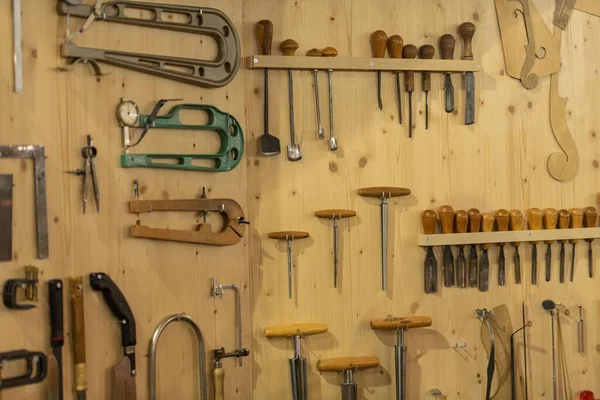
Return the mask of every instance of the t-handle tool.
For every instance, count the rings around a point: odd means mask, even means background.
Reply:
[[[523,228],[523,216],[520,210],[513,209],[509,211],[510,223],[510,227],[509,225],[511,231],[521,231]],[[515,282],[520,285],[521,281],[521,264],[519,250],[520,242],[511,242],[515,250],[514,255],[515,277]]]
[[[87,134],[87,145],[81,148],[81,154],[84,159],[85,165],[84,170],[67,171],[70,173],[83,176],[83,186],[81,196],[84,215],[86,212],[86,208],[88,201],[87,195],[88,193],[88,188],[91,180],[93,188],[97,211],[99,212],[99,201],[100,201],[96,167],[95,159],[97,155],[97,150],[91,136]]]
[[[285,240],[287,244],[287,255],[288,277],[288,289],[289,299],[293,298],[292,297],[292,241],[299,239],[304,239],[309,237],[309,233],[300,231],[282,231],[278,232],[273,232],[268,234],[268,238],[279,240]]]
[[[471,244],[469,257],[468,274],[468,287],[478,287],[478,263],[477,244]],[[480,231],[481,221],[482,217],[481,213],[478,209],[472,208],[467,211],[469,218],[469,232],[476,233]]]
[[[465,245],[462,244],[458,246],[459,248],[459,253],[457,259],[457,284],[459,288],[467,288],[467,263],[466,258],[464,253],[464,249]],[[463,210],[458,210],[455,214],[455,232],[463,234],[467,232],[469,219],[467,212]]]
[[[591,206],[588,206],[583,210],[584,214],[584,227],[589,228],[596,227],[597,222],[598,218],[598,212],[596,208]],[[592,278],[593,276],[593,260],[592,243],[594,239],[590,238],[585,240],[588,242],[588,265],[589,277]]]
[[[506,281],[505,264],[505,260],[504,247],[507,243],[498,243],[499,247],[498,268],[498,286],[504,286]],[[500,209],[495,212],[495,218],[497,226],[497,230],[500,232],[504,231],[508,231],[510,218],[508,211],[504,209]]]
[[[388,38],[387,43],[388,52],[391,58],[398,59],[402,59],[403,42],[403,38],[399,35],[393,35]],[[398,107],[398,118],[399,124],[402,124],[402,98],[400,78],[401,71],[395,71],[396,79],[396,91]]]
[[[275,156],[280,154],[280,142],[278,138],[269,133],[269,103],[268,68],[264,68],[264,88],[263,92],[264,106],[264,133],[259,137],[260,153],[264,156]],[[273,36],[273,23],[269,20],[262,20],[257,23],[255,32],[258,45],[260,55],[270,55]]]
[[[437,263],[433,249],[433,245],[426,247],[426,256],[424,264],[424,291],[428,294],[437,292],[437,272],[438,268]],[[422,222],[424,234],[431,235],[436,234],[437,222],[437,216],[434,210],[425,210],[422,214]]]
[[[439,43],[441,49],[441,53],[442,59],[447,60],[452,60],[454,56],[455,44],[455,40],[452,34],[445,34],[441,36]],[[446,113],[452,113],[454,110],[454,89],[450,72],[446,72],[445,75],[444,87],[445,99],[445,109]]]
[[[71,318],[72,328],[71,335],[72,339],[74,374],[74,382],[77,400],[86,400],[87,382],[86,353],[85,336],[85,331],[83,299],[83,279],[81,276],[68,279],[70,288],[69,292],[71,308]]]
[[[405,339],[405,334],[409,329],[413,329],[432,326],[432,321],[431,317],[425,316],[411,316],[413,317],[392,318],[388,318],[380,320],[371,320],[370,325],[371,329],[376,330],[396,331],[397,335],[397,343],[395,346],[395,368],[396,390],[396,400],[406,400],[407,396],[407,384],[406,380],[407,366],[407,347]]]
[[[447,245],[443,249],[443,259],[444,281],[444,287],[451,287],[455,285],[454,259],[451,246]],[[453,233],[454,215],[453,207],[446,205],[440,207],[438,212],[439,214],[443,234]]]
[[[490,245],[489,243],[485,243],[480,245],[482,249],[481,263],[479,269],[479,275],[478,279],[479,283],[479,291],[488,291],[489,287],[489,272],[490,268],[488,252]],[[494,216],[490,213],[483,212],[482,215],[482,219],[481,228],[482,232],[492,232],[494,223]]]
[[[338,147],[337,140],[334,133],[334,125],[333,102],[333,86],[332,79],[333,69],[328,69],[329,107],[330,130],[329,149],[334,152]],[[322,55],[325,57],[335,57],[338,55],[338,51],[332,47],[327,47],[322,50]]]
[[[465,75],[466,100],[465,121],[465,125],[472,125],[475,121],[475,77],[473,72],[466,72]],[[476,28],[474,24],[470,22],[464,22],[458,28],[458,32],[463,41],[463,47],[462,60],[473,60],[472,45],[472,39],[476,30]]]
[[[575,229],[583,227],[582,226],[584,214],[582,209],[578,208],[571,208],[569,211],[570,217],[571,215],[570,227]],[[574,278],[574,273],[576,254],[576,244],[578,243],[578,239],[571,239],[570,242],[572,245],[571,269],[570,274],[570,281],[573,282]]]
[[[412,117],[413,113],[412,108],[412,94],[414,91],[414,71],[404,71],[405,77],[405,88],[408,93],[409,99],[409,138],[412,138],[413,132],[413,128]],[[404,46],[402,53],[403,58],[408,59],[415,59],[419,53],[415,45],[410,44]]]
[[[538,208],[532,208],[527,211],[529,227],[529,230],[540,230],[542,226],[542,219],[543,215],[541,210]],[[532,241],[532,256],[531,283],[535,285],[537,282],[537,247],[538,241]]]
[[[295,130],[294,100],[293,87],[293,76],[292,69],[288,67],[288,88],[290,135],[290,144],[287,146],[288,160],[293,161],[299,161],[302,157],[300,145],[296,143]],[[281,43],[279,47],[284,56],[294,56],[295,53],[299,46],[297,42],[292,39],[287,39]]]
[[[348,218],[356,216],[356,212],[352,210],[334,209],[329,209],[325,210],[315,211],[315,216],[319,218],[325,218],[333,220],[333,250],[334,272],[334,288],[337,288],[338,274],[338,220],[344,218]]]
[[[547,208],[543,210],[543,226],[545,230],[552,230],[556,229],[558,218],[558,213],[556,209],[552,208]],[[547,248],[545,258],[545,277],[547,283],[551,280],[552,249],[553,240],[546,240]]]
[[[313,82],[315,102],[316,125],[317,131],[317,136],[319,140],[325,139],[324,129],[321,120],[320,100],[319,96],[318,79],[318,69],[313,69]],[[322,57],[323,55],[319,49],[314,48],[309,50],[306,54],[306,56],[313,57]]]
[[[410,189],[398,187],[370,187],[368,188],[362,188],[358,190],[358,194],[364,197],[379,198],[381,201],[380,205],[381,211],[381,237],[382,259],[382,290],[387,291],[387,244],[388,228],[387,230],[388,223],[387,202],[388,198],[407,196],[411,194]]]
[[[323,323],[303,323],[301,324],[277,325],[265,329],[264,334],[267,339],[280,338],[291,338],[294,344],[294,357],[289,360],[290,377],[292,396],[293,400],[308,400],[307,362],[306,358],[302,357],[301,352],[301,340],[307,336],[321,334],[327,332],[328,326]]]
[[[561,245],[560,252],[560,262],[559,279],[562,284],[565,280],[565,265],[566,261],[565,246],[567,240],[558,240]],[[568,229],[570,224],[571,216],[567,210],[563,209],[558,211],[558,229]]]
[[[431,71],[422,71],[422,89],[425,93],[425,129],[427,130],[429,127],[429,106],[428,95],[431,88]],[[427,44],[419,47],[419,59],[432,59],[435,54],[435,48],[431,45]]]
[[[63,379],[62,356],[62,350],[64,342],[63,315],[63,285],[62,281],[57,279],[48,282],[49,298],[50,320],[51,328],[50,343],[53,355],[56,362],[56,367],[49,368],[52,372],[52,380],[50,383],[52,400],[63,400]]]
[[[341,396],[342,400],[358,400],[357,384],[354,381],[354,374],[358,371],[365,370],[371,368],[375,368],[379,366],[379,358],[372,356],[359,356],[357,357],[348,357],[324,359],[319,360],[317,364],[317,369],[321,372],[333,372],[340,373],[344,376],[344,381],[341,385]]]
[[[377,30],[371,34],[371,39],[370,37],[372,53],[373,58],[385,58],[386,47],[387,39],[387,34],[381,30]],[[381,92],[381,79],[382,71],[378,69],[377,74],[377,91],[378,109],[381,110],[383,109]]]
[[[250,353],[248,349],[244,348],[240,349],[230,352],[225,352],[225,348],[221,348],[213,350],[213,372],[214,396],[214,400],[224,400],[224,378],[225,380],[224,371],[222,367],[222,359],[227,358],[232,358],[234,357],[241,361],[242,357],[247,357]]]

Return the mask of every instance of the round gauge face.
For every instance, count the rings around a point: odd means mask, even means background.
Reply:
[[[117,118],[119,121],[121,123],[128,126],[135,126],[138,120],[139,114],[139,110],[137,105],[133,101],[125,100],[118,104],[117,111]]]

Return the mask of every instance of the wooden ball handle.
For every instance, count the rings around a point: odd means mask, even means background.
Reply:
[[[297,42],[292,39],[288,39],[282,42],[281,42],[279,47],[281,52],[286,56],[293,56],[298,48],[299,46]]]
[[[584,226],[588,228],[595,227],[596,227],[597,223],[598,216],[598,212],[596,208],[591,206],[587,206],[589,207],[584,208],[583,213],[584,211]]]
[[[523,216],[521,212],[521,211],[514,209],[510,211],[509,210],[510,224],[510,230],[513,231],[521,231],[523,228]],[[518,242],[513,242],[512,244],[517,247],[521,244]]]
[[[437,216],[434,210],[425,210],[422,214],[422,222],[424,233],[428,235],[434,234],[436,233],[437,223]]]
[[[424,59],[432,59],[435,54],[435,48],[431,45],[427,44],[419,47],[419,58]],[[431,91],[431,71],[423,71],[422,76],[422,91]]]
[[[415,45],[410,44],[403,47],[402,56],[406,59],[415,59],[418,54],[418,50]],[[414,92],[414,71],[405,71],[405,86],[407,92]]]
[[[558,212],[556,209],[552,208],[547,208],[543,210],[543,223],[544,229],[549,230],[556,229],[557,224],[558,220]],[[550,241],[543,241],[547,244],[551,244],[555,241],[548,240]]]
[[[391,58],[402,58],[402,53],[404,42],[403,43],[403,38],[399,35],[391,35],[387,40],[387,49],[389,54]]]
[[[441,55],[442,59],[448,60],[452,60],[454,58],[455,44],[455,38],[450,34],[445,34],[441,36],[439,43],[441,50]]]
[[[338,50],[333,47],[325,47],[321,52],[323,57],[336,57],[338,54]]]
[[[482,216],[481,212],[477,209],[473,208],[467,211],[467,212],[469,216],[469,232],[475,233],[480,231],[481,222]]]
[[[568,211],[571,217],[570,226],[570,228],[581,228],[582,226],[584,215],[583,210],[579,208],[573,208]],[[577,239],[573,239],[569,242],[573,244],[579,243]]]
[[[542,226],[542,211],[538,208],[532,208],[527,211],[528,216],[529,230],[540,230]],[[533,241],[532,244],[536,244],[539,242],[537,241]]]
[[[458,32],[462,39],[464,44],[463,48],[462,59],[465,60],[473,60],[472,43],[472,39],[476,30],[476,28],[474,24],[470,22],[466,22],[461,24],[458,28]]]
[[[558,211],[558,228],[561,229],[568,229],[570,224],[571,215],[569,213],[566,209],[562,209]],[[560,243],[566,243],[566,240],[559,240]]]
[[[464,210],[458,210],[455,214],[455,232],[458,233],[466,233],[468,228],[469,217],[466,211]]]
[[[255,32],[258,45],[259,51],[261,55],[271,55],[271,51],[273,36],[273,23],[269,20],[262,20],[257,23]]]
[[[509,227],[510,217],[508,211],[504,209],[500,209],[495,212],[495,218],[497,226],[497,230],[500,231],[508,231]],[[500,246],[502,246],[506,243],[499,243]]]
[[[453,232],[454,212],[453,208],[448,205],[444,205],[439,208],[439,215],[442,227],[442,233],[447,234]]]
[[[319,57],[323,56],[322,51],[316,48],[311,48],[306,54],[306,56],[313,57]]]
[[[384,58],[386,49],[387,38],[387,34],[381,30],[377,30],[371,34],[371,40],[372,56],[375,58]]]
[[[490,213],[486,212],[482,213],[482,224],[481,228],[482,232],[491,232],[493,231],[494,221],[494,216]],[[486,243],[481,245],[482,249],[486,250],[490,248],[491,245],[488,243]]]

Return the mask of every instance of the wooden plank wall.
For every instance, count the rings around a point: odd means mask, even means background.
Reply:
[[[552,282],[546,283],[542,278],[544,246],[539,246],[540,285],[530,284],[531,246],[521,246],[524,283],[515,285],[512,263],[513,250],[507,247],[507,287],[496,286],[497,247],[491,248],[492,271],[490,292],[442,288],[437,295],[424,295],[422,266],[425,253],[417,245],[421,210],[451,204],[455,210],[476,207],[484,211],[515,208],[546,207],[565,208],[595,205],[599,179],[597,133],[599,121],[594,98],[599,88],[596,44],[600,29],[598,18],[575,11],[563,39],[560,93],[568,98],[568,121],[581,154],[580,172],[572,182],[559,183],[550,177],[546,168],[547,155],[559,150],[549,127],[549,78],[541,78],[539,86],[530,92],[504,73],[504,62],[493,0],[443,1],[330,0],[310,1],[248,0],[244,2],[245,54],[254,54],[258,48],[251,39],[255,22],[265,18],[275,22],[274,55],[280,42],[293,37],[300,45],[298,56],[315,47],[335,46],[341,56],[365,57],[370,55],[369,35],[377,29],[403,36],[405,43],[437,45],[438,38],[445,33],[456,34],[457,25],[467,20],[475,23],[474,55],[482,62],[483,72],[477,75],[477,123],[470,127],[464,126],[464,94],[461,75],[452,76],[456,90],[456,114],[444,113],[442,76],[434,75],[430,98],[431,128],[424,130],[424,95],[421,91],[419,73],[415,95],[415,138],[407,139],[407,124],[398,126],[393,74],[383,74],[383,111],[377,111],[375,73],[334,72],[335,127],[340,147],[335,153],[328,151],[326,141],[316,140],[312,76],[310,72],[295,72],[296,129],[304,155],[301,162],[291,163],[285,158],[285,146],[289,141],[286,71],[270,73],[270,130],[281,138],[282,156],[273,158],[256,157],[257,139],[262,132],[262,72],[247,70],[245,82],[248,138],[249,202],[253,233],[250,255],[252,267],[252,330],[255,367],[253,371],[254,396],[260,400],[290,398],[287,361],[293,354],[291,342],[264,339],[263,328],[274,324],[316,321],[329,324],[329,333],[303,340],[303,355],[309,359],[309,387],[311,398],[339,398],[339,375],[320,375],[315,364],[321,358],[357,355],[377,355],[382,367],[358,375],[361,399],[394,399],[394,334],[375,334],[369,327],[369,320],[388,316],[429,315],[434,319],[431,328],[408,332],[408,399],[429,399],[431,389],[438,388],[449,399],[479,399],[484,398],[487,356],[481,337],[481,324],[475,317],[475,308],[507,306],[513,327],[520,326],[522,301],[526,304],[532,325],[529,334],[529,398],[539,399],[551,396],[550,318],[540,306],[547,297],[564,303],[573,313],[562,319],[566,357],[573,391],[585,389],[599,390],[598,340],[597,317],[600,305],[595,293],[599,278],[588,279],[585,243],[578,246],[575,283],[558,284],[558,248],[555,244]],[[357,188],[378,185],[406,186],[412,190],[412,196],[390,201],[390,264],[388,293],[380,290],[379,202],[358,197]],[[357,210],[358,218],[341,222],[341,265],[339,290],[332,287],[332,224],[314,217],[315,210],[340,207]],[[294,300],[287,300],[286,247],[267,238],[269,232],[286,229],[307,230],[312,238],[294,243]],[[585,355],[576,354],[576,312],[578,303],[583,303],[587,325]],[[321,101],[325,127],[329,127],[326,72],[320,72]],[[534,1],[549,27],[555,2]],[[465,340],[467,349],[455,350],[450,347]],[[462,46],[459,40],[455,57],[460,57]],[[600,249],[593,244],[597,263]],[[435,251],[441,266],[441,249]],[[405,119],[407,97],[404,93]]]
[[[59,57],[59,45],[65,36],[65,19],[55,14],[56,1],[23,2],[24,91],[19,95],[13,94],[12,41],[12,2],[4,2],[0,9],[1,56],[0,61],[0,144],[38,144],[46,146],[50,251],[50,260],[37,261],[35,250],[32,163],[13,160],[1,160],[0,172],[14,174],[14,261],[0,265],[0,281],[21,276],[23,265],[32,264],[42,268],[39,308],[27,312],[0,311],[0,352],[22,348],[50,352],[46,280],[103,271],[112,277],[126,296],[137,319],[138,399],[147,398],[148,375],[147,360],[149,342],[154,329],[166,315],[184,312],[192,316],[201,327],[206,343],[208,368],[210,351],[218,346],[232,350],[235,344],[234,315],[234,296],[228,290],[222,300],[211,297],[211,277],[216,276],[221,284],[239,284],[243,298],[244,344],[250,345],[250,308],[247,240],[228,248],[159,242],[128,238],[127,228],[137,220],[127,210],[127,203],[132,197],[132,179],[139,179],[142,199],[177,199],[198,197],[204,185],[210,198],[234,198],[246,209],[246,168],[243,162],[232,172],[220,174],[143,169],[122,169],[118,163],[123,140],[115,118],[115,108],[122,96],[137,102],[142,112],[148,113],[159,98],[183,98],[186,102],[210,104],[230,113],[244,124],[244,74],[240,72],[229,86],[216,90],[209,90],[108,66],[102,67],[109,75],[96,80],[88,66],[79,65],[71,72],[56,71],[65,61]],[[97,22],[75,42],[84,46],[202,58],[216,55],[216,46],[205,38]],[[119,328],[99,295],[91,290],[86,276],[85,301],[89,387],[88,399],[110,399],[111,367],[122,357]],[[197,367],[195,338],[184,324],[173,324],[163,333],[158,350],[158,399],[197,399]],[[150,132],[137,152],[201,153],[215,150],[218,143],[211,133]],[[97,164],[101,197],[100,214],[90,206],[86,215],[81,212],[80,180],[64,171],[83,167],[80,152],[87,134],[92,134],[98,151]],[[251,389],[251,363],[248,359],[240,369],[232,360],[225,360],[228,399],[247,399]],[[192,213],[169,213],[164,215],[143,216],[142,222],[159,227],[190,229],[201,219]],[[46,398],[47,381],[43,384],[2,392],[4,400]],[[242,11],[238,1],[203,1],[201,5],[220,8],[240,27],[242,20]],[[64,352],[66,400],[73,398],[71,345],[68,328]],[[72,31],[84,21],[71,19]],[[219,228],[219,217],[213,216],[208,219]],[[197,1],[183,0],[175,3],[194,5]],[[69,327],[70,317],[65,313],[65,326]],[[198,120],[187,115],[187,123]]]

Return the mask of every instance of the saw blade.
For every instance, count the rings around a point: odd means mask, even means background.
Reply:
[[[129,357],[124,357],[114,368],[114,380],[115,384],[113,392],[113,400],[137,400],[135,376],[131,374],[131,369]]]

